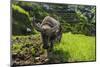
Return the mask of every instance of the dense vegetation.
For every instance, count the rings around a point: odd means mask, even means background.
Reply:
[[[13,65],[19,65],[36,64],[41,64],[54,63],[71,62],[88,61],[95,61],[96,56],[95,55],[95,43],[96,27],[96,23],[95,18],[96,18],[95,14],[96,8],[95,6],[85,5],[80,5],[64,4],[66,5],[59,4],[41,3],[31,2],[17,1],[13,1],[11,5],[12,13],[12,46],[11,48]],[[49,16],[47,15],[51,16],[57,20],[61,23],[63,35],[62,38],[60,45],[59,43],[55,43],[54,50],[53,48],[52,54],[46,53],[46,49],[45,51],[42,47],[43,44],[39,32],[37,32],[31,24],[32,22],[32,18],[35,17],[36,19],[36,23],[41,23],[45,16]],[[46,60],[49,58],[51,60]],[[46,56],[47,54],[48,56],[48,57]]]
[[[71,62],[87,61],[95,61],[96,56],[95,55],[95,37],[93,37],[77,34],[65,33],[64,32],[63,37],[60,44],[55,44],[55,46],[53,50],[53,53],[52,54],[48,54],[50,55],[47,57],[51,59],[48,61],[46,61],[46,55],[45,51],[42,47],[42,44],[40,36],[41,35],[37,35],[33,36],[34,35],[28,36],[30,35],[26,36],[16,36],[12,37],[13,42],[12,51],[13,56],[12,54],[13,63],[19,65],[37,64],[41,64],[56,63]]]
[[[12,20],[13,25],[12,25],[13,27],[12,28],[13,32],[12,33],[16,35],[17,34],[29,34],[33,33],[33,34],[37,31],[34,31],[31,25],[33,15],[34,17],[35,15],[36,21],[37,23],[41,23],[45,16],[49,16],[48,15],[53,17],[58,20],[61,24],[63,28],[63,32],[70,32],[80,34],[91,35],[95,35],[95,30],[96,32],[95,25],[96,27],[95,14],[95,8],[96,10],[95,6],[91,6],[87,5],[84,6],[80,5],[70,5],[54,4],[40,3],[24,2],[14,2],[12,5],[12,14],[13,22]]]

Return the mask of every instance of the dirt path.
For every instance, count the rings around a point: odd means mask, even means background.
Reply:
[[[12,49],[11,47],[12,53],[12,65],[23,65],[38,64],[44,64],[48,63],[49,58],[48,57],[47,51],[42,48],[42,41],[40,40],[40,36],[35,37],[33,36],[26,36],[28,37],[24,36],[26,37],[14,37],[12,41]]]

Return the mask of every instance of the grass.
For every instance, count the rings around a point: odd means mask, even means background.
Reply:
[[[60,43],[58,43],[54,44],[54,46],[53,53],[49,55],[51,55],[51,57],[47,57],[51,59],[50,60],[48,63],[56,63],[71,62],[89,61],[95,61],[96,59],[96,51],[95,51],[96,49],[95,36],[87,36],[80,34],[79,34],[63,33],[62,39]],[[20,36],[13,36],[12,39],[12,45],[13,43],[12,47],[11,51],[12,51],[13,60],[17,63],[15,64],[18,64],[17,62],[19,62],[19,64],[32,64],[38,63],[39,62],[35,62],[33,59],[38,56],[43,55],[45,53],[44,49],[41,48],[42,42],[41,38],[40,40],[40,35],[37,34],[37,35]],[[23,63],[26,61],[25,59],[28,61],[30,61],[30,63]],[[24,58],[24,59],[21,59],[18,57]],[[19,61],[16,60],[19,59]],[[26,58],[28,58],[29,56],[29,59]],[[41,63],[42,65],[42,62]]]
[[[96,48],[95,50],[96,45],[94,44],[96,44],[95,41],[95,37],[87,36],[79,34],[64,33],[62,39],[61,43],[60,44],[56,44],[54,48],[54,51],[55,55],[58,55],[58,58],[61,58],[61,61],[64,62],[71,62],[86,61],[95,61],[96,59],[96,54],[95,56],[96,52],[95,53]]]

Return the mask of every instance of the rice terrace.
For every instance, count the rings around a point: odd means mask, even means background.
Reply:
[[[96,26],[95,15],[96,7],[92,5],[83,5],[65,4],[60,4],[36,2],[14,1],[13,0],[11,5],[12,13],[12,17],[11,15],[12,21],[12,33],[11,40],[12,44],[11,45],[11,60],[12,66],[32,65],[42,64],[69,63],[75,62],[79,62],[96,61]],[[48,19],[45,17],[49,17]]]

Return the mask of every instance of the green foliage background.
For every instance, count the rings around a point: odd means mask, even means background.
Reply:
[[[13,2],[12,5],[12,25],[13,23],[12,28],[13,32],[11,32],[15,35],[20,35],[31,34],[35,34],[36,32],[31,25],[33,15],[34,17],[35,15],[36,21],[37,23],[41,23],[45,16],[49,16],[48,15],[53,17],[61,23],[63,30],[63,32],[71,32],[77,34],[93,35],[95,35],[96,27],[95,14],[96,8],[95,6],[83,5],[85,6],[81,5],[70,5],[54,4],[43,3],[27,2],[20,1],[16,2]],[[28,29],[30,30],[27,30]]]

